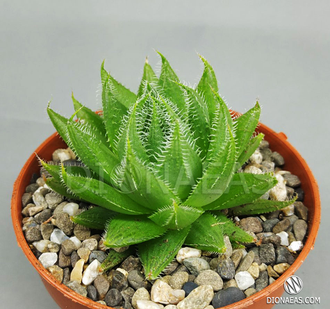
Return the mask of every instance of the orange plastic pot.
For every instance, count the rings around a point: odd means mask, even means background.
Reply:
[[[285,169],[290,171],[301,179],[303,189],[305,193],[304,204],[309,208],[308,236],[304,247],[298,257],[288,270],[270,285],[261,291],[243,300],[222,308],[230,309],[251,308],[258,308],[263,309],[272,307],[275,305],[266,303],[266,297],[278,297],[282,295],[284,291],[283,284],[288,277],[294,274],[301,265],[314,245],[320,222],[320,200],[318,187],[311,171],[305,161],[293,146],[287,140],[285,133],[277,133],[260,123],[259,131],[265,134],[265,138],[269,141],[271,149],[280,153],[285,159]],[[11,207],[12,219],[15,232],[18,244],[30,262],[38,272],[44,284],[48,291],[60,308],[80,309],[87,308],[105,308],[109,309],[109,307],[99,304],[74,292],[63,284],[55,280],[36,258],[30,249],[26,241],[22,230],[21,199],[27,185],[29,184],[32,174],[39,172],[39,165],[35,155],[33,153],[26,162],[17,179],[14,185]],[[61,140],[59,136],[55,133],[43,142],[35,151],[39,157],[50,160],[52,154],[56,149],[66,147],[65,143]]]

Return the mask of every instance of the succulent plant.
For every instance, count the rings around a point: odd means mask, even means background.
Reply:
[[[182,84],[164,56],[159,53],[162,60],[160,76],[156,75],[147,61],[144,66],[143,77],[136,95],[118,82],[101,65],[102,95],[103,114],[98,114],[81,104],[72,96],[75,112],[70,120],[56,113],[48,106],[48,114],[58,133],[77,156],[80,163],[73,166],[65,162],[60,166],[40,161],[52,176],[46,183],[55,191],[71,199],[86,201],[96,206],[72,218],[74,222],[96,229],[105,229],[104,244],[111,248],[129,247],[137,250],[148,279],[155,279],[173,259],[180,248],[184,245],[212,252],[225,253],[224,234],[228,236],[233,245],[255,241],[254,237],[239,228],[225,214],[230,207],[230,214],[249,215],[270,212],[290,205],[293,201],[278,202],[260,198],[278,182],[271,174],[254,175],[242,172],[241,168],[258,147],[264,135],[255,133],[260,114],[260,107],[258,103],[244,114],[235,118],[218,92],[218,84],[213,69],[203,57],[204,71],[196,89]],[[128,253],[110,250],[109,257],[103,265],[104,270],[110,268],[121,261]]]

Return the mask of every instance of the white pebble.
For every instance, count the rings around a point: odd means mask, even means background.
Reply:
[[[63,208],[63,212],[64,212],[70,215],[70,216],[74,216],[78,211],[79,209],[79,205],[75,203],[70,203],[66,204]]]
[[[70,275],[70,281],[78,281],[76,282],[81,283],[82,278],[82,274],[84,265],[84,261],[85,260],[81,259],[77,261],[74,268],[73,269]]]
[[[303,244],[302,241],[293,241],[288,247],[289,250],[295,252],[301,250],[303,248]]]
[[[201,250],[193,248],[187,247],[183,247],[185,248],[181,248],[178,252],[176,258],[179,263],[182,263],[184,259],[196,257],[197,258],[201,257]]]
[[[136,309],[159,309],[164,307],[162,305],[162,307],[154,302],[147,300],[137,300],[137,304]]]
[[[52,157],[53,161],[57,162],[61,162],[72,159],[71,153],[66,149],[56,149],[52,155]]]
[[[279,243],[283,246],[289,246],[289,244],[288,233],[284,231],[282,231],[282,232],[275,234],[281,238],[281,243]]]
[[[252,163],[261,164],[263,160],[262,154],[261,153],[259,149],[256,149],[254,153],[251,155],[250,160]]]
[[[255,283],[255,281],[251,275],[248,271],[242,271],[240,272],[239,272],[235,275],[235,279],[237,283],[239,289],[241,290],[245,290],[251,286]]]
[[[75,236],[68,238],[75,244],[76,248],[77,251],[82,245],[82,242]]]
[[[245,167],[244,171],[245,173],[258,174],[263,174],[262,170],[259,168],[253,165],[249,165]]]
[[[37,242],[33,242],[33,246],[40,252],[42,253],[46,251],[45,250],[48,251],[48,244],[51,242],[48,240],[41,240]],[[47,247],[47,250],[46,249]]]
[[[100,268],[101,264],[96,258],[86,269],[84,272],[82,280],[82,283],[85,285],[90,285],[95,279],[100,273],[101,275]]]
[[[176,304],[178,303],[185,298],[185,291],[183,290],[176,290],[171,288],[169,284],[159,279],[154,282],[154,283],[151,289],[150,296],[151,294],[151,300],[158,303],[165,304]]]
[[[286,207],[281,210],[285,216],[290,216],[294,215],[294,204],[292,204]]]
[[[47,268],[54,265],[57,261],[58,257],[56,253],[48,252],[47,252],[40,255],[39,260],[44,267]]]
[[[284,201],[286,200],[287,196],[286,183],[283,177],[278,173],[276,173],[275,176],[278,182],[269,192],[271,200]]]
[[[51,234],[50,237],[50,241],[51,241],[58,244],[62,244],[63,241],[70,238],[61,230],[56,228],[55,228]]]

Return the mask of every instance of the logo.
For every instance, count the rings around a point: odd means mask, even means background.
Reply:
[[[299,293],[303,288],[303,281],[297,276],[293,275],[286,280],[284,284],[284,288],[287,293],[291,295],[295,295]]]

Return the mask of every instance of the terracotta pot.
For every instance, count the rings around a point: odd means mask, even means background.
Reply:
[[[291,267],[273,283],[261,291],[241,301],[225,307],[226,309],[253,308],[266,309],[274,306],[266,303],[266,297],[278,297],[282,295],[284,291],[283,284],[288,277],[295,273],[305,259],[309,252],[313,249],[320,222],[320,200],[318,187],[313,175],[305,161],[300,155],[295,148],[290,145],[284,133],[277,133],[260,123],[259,131],[265,134],[272,150],[277,151],[285,158],[285,169],[300,177],[305,195],[304,203],[309,209],[308,235],[307,240],[303,249]],[[110,308],[92,301],[89,299],[81,296],[54,279],[35,257],[25,239],[22,229],[21,222],[22,218],[21,211],[22,207],[21,203],[21,199],[26,187],[29,183],[33,173],[38,173],[39,167],[35,154],[32,154],[25,164],[18,177],[14,185],[11,207],[13,225],[16,235],[18,244],[22,249],[28,259],[38,272],[45,286],[58,305],[62,308],[78,309],[87,308]],[[52,152],[57,149],[66,147],[65,143],[55,133],[42,143],[35,152],[40,157],[50,161]]]

